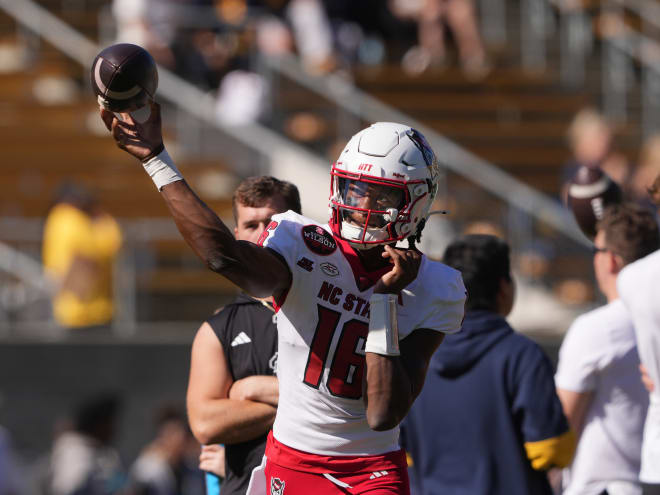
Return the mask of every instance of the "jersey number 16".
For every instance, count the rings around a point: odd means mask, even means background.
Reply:
[[[346,322],[342,327],[327,379],[327,387],[332,395],[345,398],[358,399],[362,396],[362,382],[365,364],[364,346],[368,332],[368,325],[361,321],[353,319]],[[317,304],[318,314],[318,323],[311,343],[303,382],[311,387],[318,389],[320,384],[332,341],[341,317],[341,313]]]

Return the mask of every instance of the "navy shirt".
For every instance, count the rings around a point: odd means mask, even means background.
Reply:
[[[466,316],[461,333],[447,335],[431,360],[424,387],[402,424],[402,443],[412,458],[411,477],[412,492],[416,495],[509,495],[552,494],[545,472],[534,470],[527,457],[524,444],[558,437],[569,430],[555,389],[551,362],[539,346],[528,338],[514,332],[502,317],[487,311],[469,311]]]

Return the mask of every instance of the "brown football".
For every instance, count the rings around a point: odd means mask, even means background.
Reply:
[[[606,206],[621,202],[622,194],[620,187],[606,174],[599,168],[581,166],[577,171],[567,187],[567,202],[579,227],[586,236],[592,241],[596,234],[596,224],[601,219]]]
[[[158,76],[156,64],[151,55],[143,48],[134,44],[120,43],[105,48],[95,57],[91,70],[91,84],[100,105],[114,112],[129,112],[145,106],[149,101],[153,99],[158,85]]]

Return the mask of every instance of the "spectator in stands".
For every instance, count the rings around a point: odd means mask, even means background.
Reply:
[[[607,304],[577,318],[566,334],[560,350],[558,367],[555,379],[558,393],[570,425],[579,437],[576,454],[570,469],[565,471],[564,494],[619,493],[642,494],[639,473],[643,426],[648,405],[648,395],[640,379],[639,360],[632,319],[619,297],[616,284],[619,273],[626,265],[660,248],[660,236],[655,218],[649,210],[633,204],[609,206],[598,224],[594,245],[594,268],[599,288],[607,300]]]
[[[504,319],[513,306],[514,288],[510,267],[509,248],[505,242],[491,235],[475,234],[462,237],[450,244],[444,254],[444,263],[461,271],[468,293],[465,318],[461,332],[447,336],[432,358],[424,387],[403,423],[402,442],[412,459],[411,471],[415,495],[450,493],[525,495],[552,494],[546,473],[553,466],[566,466],[570,461],[574,447],[574,436],[569,429],[554,388],[551,363],[539,346],[513,330]]]
[[[624,189],[626,188],[630,177],[630,165],[624,155],[613,148],[613,128],[599,112],[592,108],[584,108],[577,113],[570,124],[567,135],[572,156],[568,162],[564,164],[561,177],[561,199],[566,200],[566,186],[571,180],[580,166],[599,167],[615,182]]]
[[[337,63],[334,51],[333,37],[327,13],[321,0],[256,0],[247,2],[244,14],[248,31],[253,30],[256,50],[267,57],[279,57],[296,53],[299,57],[304,68],[312,74],[322,74],[335,70]],[[261,117],[266,104],[266,98],[269,90],[267,81],[260,75],[249,69],[246,64],[235,63],[223,78],[218,89],[217,113],[223,121],[230,124],[248,124]],[[251,9],[254,14],[252,18],[248,19]]]
[[[621,272],[617,280],[617,290],[632,318],[640,359],[643,366],[643,379],[650,393],[649,406],[644,427],[641,457],[640,481],[642,481],[644,495],[660,495],[660,389],[658,385],[660,381],[660,310],[658,288],[658,280],[660,280],[660,250],[657,250],[645,257],[626,266]],[[660,207],[660,173],[646,184],[650,199],[656,206]]]
[[[335,65],[333,38],[329,19],[322,0],[237,0],[237,1],[220,1],[218,9],[224,21],[237,25],[242,23],[255,30],[256,49],[267,56],[280,56],[296,52],[300,57],[304,67],[314,73],[323,73],[333,69]]]
[[[209,90],[215,90],[227,68],[235,51],[236,40],[225,37],[212,0],[113,0],[112,11],[117,26],[116,41],[134,43],[147,49],[158,63],[199,87]]]
[[[278,402],[279,388],[275,375],[277,362],[277,332],[275,322],[276,317],[271,300],[259,300],[242,293],[234,301],[201,325],[193,343],[187,399],[189,419],[193,433],[202,444],[225,444],[225,479],[222,485],[222,495],[245,493],[253,469],[260,464],[265,450],[267,434],[273,423]],[[256,242],[269,223],[272,215],[290,210],[301,213],[299,192],[293,184],[270,177],[263,176],[248,178],[240,184],[233,196],[234,236],[241,241]],[[213,453],[209,449],[205,458]]]
[[[102,210],[97,200],[90,191],[80,185],[66,184],[59,190],[55,204],[49,212],[45,224],[43,238],[43,265],[57,283],[58,289],[53,302],[54,315],[56,320],[62,327],[77,328],[107,325],[111,322],[114,314],[113,293],[113,268],[121,246],[122,238],[120,228],[116,220]]]
[[[461,65],[466,76],[477,79],[485,76],[491,69],[479,31],[474,4],[471,0],[424,0],[420,2],[408,2],[404,0],[390,0],[390,8],[395,15],[402,18],[412,18],[417,22],[418,36],[418,44],[410,49],[404,56],[402,63],[404,70],[414,74],[419,73],[432,66],[442,66],[446,64],[445,29],[450,29],[456,44]]]
[[[174,55],[171,48],[176,33],[174,9],[175,3],[169,1],[165,2],[154,0],[112,0],[112,12],[116,25],[116,41],[136,44],[143,47],[150,52],[155,59],[161,64],[172,69],[175,65]]]
[[[133,495],[173,495],[184,494],[189,495],[204,493],[203,474],[191,461],[190,450],[192,436],[184,413],[175,406],[168,405],[160,408],[156,414],[156,434],[154,438],[142,451],[130,469],[130,490]]]
[[[314,73],[325,73],[335,68],[332,32],[321,0],[255,1],[241,0],[215,3],[211,0],[113,0],[113,12],[117,25],[117,41],[137,44],[146,48],[158,62],[199,87],[218,92],[217,113],[224,122],[235,125],[251,123],[261,117],[266,103],[268,85],[262,76],[249,68],[249,60],[253,55],[252,47],[267,56],[279,56],[296,52],[300,57],[304,67]]]
[[[53,445],[50,462],[51,476],[49,485],[51,495],[107,495],[117,493],[125,487],[126,477],[117,451],[111,445],[115,432],[115,428],[120,405],[120,399],[115,394],[104,394],[86,401],[80,406],[75,414],[73,430],[65,431],[58,435]]]

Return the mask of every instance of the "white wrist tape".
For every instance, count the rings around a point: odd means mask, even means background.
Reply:
[[[400,356],[397,314],[397,296],[394,294],[373,294],[370,299],[370,313],[369,330],[364,351],[390,356]]]
[[[165,149],[161,153],[154,157],[143,163],[144,168],[152,179],[159,191],[166,185],[183,179],[173,161]]]

